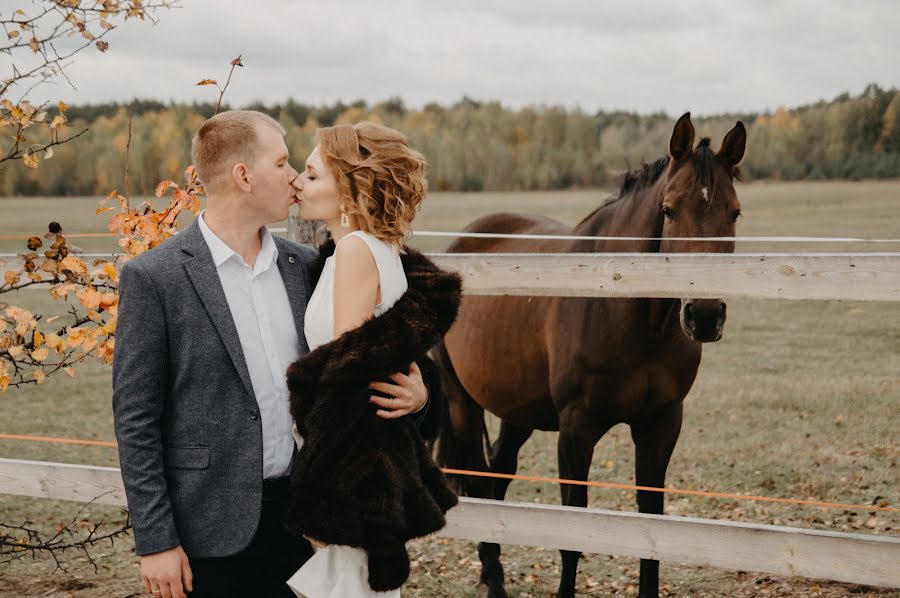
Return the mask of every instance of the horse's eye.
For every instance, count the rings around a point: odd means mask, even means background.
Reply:
[[[736,222],[742,215],[741,211],[739,210],[737,210],[733,212],[732,216],[732,220]]]
[[[675,218],[674,217],[674,212],[670,206],[668,206],[664,205],[662,208],[662,212],[666,218],[671,219]]]

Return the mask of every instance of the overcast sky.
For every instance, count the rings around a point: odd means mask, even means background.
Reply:
[[[900,7],[896,0],[839,1],[835,0],[654,1],[548,0],[380,0],[181,0],[181,8],[160,13],[160,25],[130,21],[109,34],[110,50],[104,54],[92,49],[79,55],[67,72],[79,91],[57,86],[42,93],[80,103],[137,98],[185,101],[215,101],[215,88],[192,85],[206,76],[224,80],[230,59],[242,53],[246,67],[237,71],[225,99],[237,107],[258,99],[270,104],[288,99],[315,104],[361,98],[374,102],[398,95],[412,108],[433,101],[449,104],[465,95],[482,100],[499,100],[506,105],[558,104],[586,109],[682,112],[762,111],[832,98],[843,91],[859,93],[868,82],[900,87]]]

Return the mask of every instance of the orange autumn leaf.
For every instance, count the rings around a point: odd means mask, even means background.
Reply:
[[[157,184],[155,191],[155,196],[160,199],[170,187],[176,187],[175,183],[169,180],[164,180]]]
[[[93,310],[100,306],[102,294],[91,288],[85,288],[77,295],[82,304],[88,309]]]

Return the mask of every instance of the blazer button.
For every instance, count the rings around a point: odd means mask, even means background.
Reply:
[[[257,410],[253,409],[251,409],[249,413],[251,418],[251,419],[255,420],[258,419],[259,415]]]

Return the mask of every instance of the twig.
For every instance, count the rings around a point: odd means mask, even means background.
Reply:
[[[129,116],[127,141],[125,151],[124,182],[124,194],[126,205],[126,207],[130,209],[129,179],[129,157],[130,145],[132,137],[133,105],[133,100],[129,106]]]
[[[101,535],[97,534],[104,521],[91,525],[86,536],[80,539],[76,536],[74,528],[78,523],[83,511],[108,492],[93,499],[82,507],[70,521],[58,528],[55,534],[47,540],[42,539],[40,532],[33,528],[27,527],[33,522],[27,521],[19,526],[0,523],[0,527],[24,533],[28,537],[24,539],[4,534],[0,535],[0,564],[7,564],[27,556],[35,557],[39,553],[49,553],[56,565],[56,570],[66,571],[63,563],[57,555],[70,548],[82,551],[89,562],[93,566],[96,573],[99,569],[88,548],[107,540],[111,543],[120,536],[129,534],[131,528],[130,517],[126,510],[126,521],[116,529]]]
[[[215,115],[219,113],[222,100],[230,82],[233,73],[235,69],[235,67],[239,66],[243,67],[241,60],[241,55],[231,61],[231,67],[226,83],[224,87],[220,88],[220,95],[218,99],[215,111]]]

